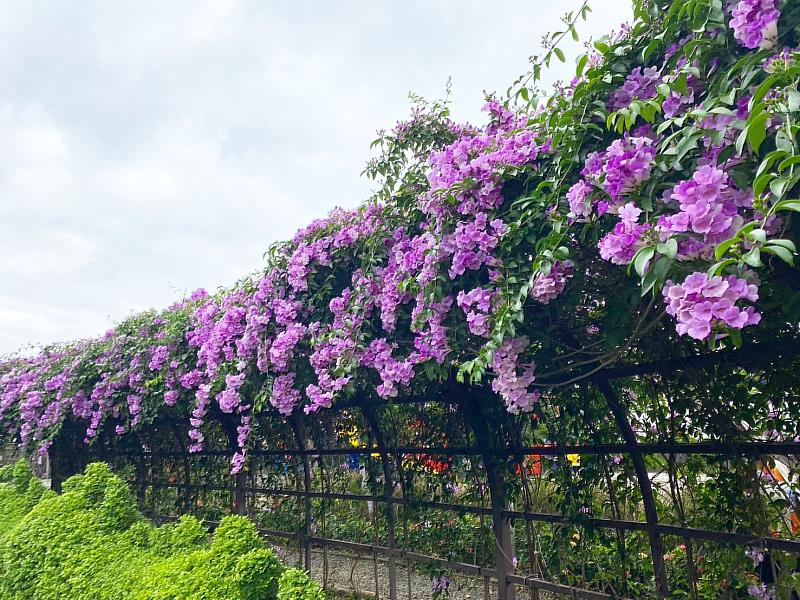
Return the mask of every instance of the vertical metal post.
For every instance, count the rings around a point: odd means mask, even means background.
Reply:
[[[658,526],[658,519],[656,503],[643,455],[639,447],[638,441],[629,421],[627,409],[623,405],[607,379],[601,379],[596,383],[599,389],[606,399],[629,451],[636,473],[644,507],[655,577],[656,591],[660,598],[669,598],[669,587],[664,560],[664,549]]]
[[[190,511],[192,507],[191,488],[191,473],[188,456],[189,455],[183,439],[178,428],[173,421],[171,428],[173,434],[181,456],[184,473],[184,488],[177,487],[178,499],[178,509],[180,514]]]
[[[303,478],[305,494],[304,497],[305,519],[305,527],[306,531],[305,536],[302,542],[302,551],[304,567],[310,574],[312,566],[311,563],[312,558],[311,545],[308,538],[313,535],[313,520],[312,501],[309,494],[312,490],[312,476],[311,467],[308,455],[304,453],[306,448],[303,425],[296,412],[288,421],[295,437],[298,449],[302,452],[301,457],[303,468]]]
[[[232,513],[237,515],[246,516],[248,515],[246,491],[247,481],[247,475],[244,471],[231,476],[232,494],[231,492]],[[224,414],[220,412],[219,421],[221,426],[228,440],[230,450],[234,452],[238,450],[238,435],[236,427],[232,421]]]
[[[498,600],[516,600],[516,591],[514,585],[508,582],[508,576],[514,573],[513,560],[514,553],[512,532],[509,521],[503,516],[503,512],[509,509],[502,470],[499,458],[497,437],[489,429],[480,398],[475,389],[465,385],[455,384],[454,390],[463,400],[462,406],[475,436],[478,447],[481,452],[487,477],[492,509],[492,524],[495,541],[495,563],[498,580]]]
[[[394,497],[394,488],[391,461],[387,452],[382,432],[377,419],[371,407],[363,407],[362,411],[366,420],[373,432],[381,459],[384,478],[384,490],[386,502],[387,518],[387,543],[389,548],[392,552],[396,547],[396,528],[393,495]],[[388,556],[389,584],[389,592],[390,600],[397,600],[397,581],[396,558],[393,552]]]
[[[62,483],[62,479],[58,461],[58,455],[55,448],[57,444],[55,444],[48,449],[48,463],[50,479],[51,480],[50,489],[57,493],[61,493]]]

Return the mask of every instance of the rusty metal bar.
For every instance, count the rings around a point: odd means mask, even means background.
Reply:
[[[312,490],[312,482],[311,467],[308,455],[302,454],[302,459],[304,488],[306,493],[304,497],[305,521],[307,535],[313,534],[313,523],[312,498],[309,494]],[[296,415],[288,420],[289,424],[294,436],[299,450],[305,450],[305,438],[303,424]],[[303,542],[302,553],[304,566],[307,571],[311,572],[311,544],[307,542]]]
[[[396,545],[396,526],[393,501],[394,491],[392,467],[390,457],[387,451],[381,428],[372,407],[363,407],[362,412],[366,421],[372,430],[380,454],[384,479],[384,489],[387,517],[387,541],[389,549],[394,549]],[[397,600],[397,579],[396,558],[391,554],[388,561],[389,575],[389,586],[390,600]]]
[[[658,525],[658,514],[651,483],[643,455],[638,449],[638,441],[629,421],[627,410],[608,381],[600,379],[596,384],[605,398],[613,414],[620,432],[628,445],[631,458],[636,473],[644,507],[654,572],[656,591],[660,598],[669,598],[669,586],[664,558],[664,549]]]
[[[668,524],[658,523],[656,528],[660,534],[737,545],[765,547],[800,555],[800,541],[761,536],[755,534],[723,532]],[[455,513],[464,513],[492,515],[492,508],[424,501],[412,499],[394,498],[393,503],[451,511]],[[583,526],[631,531],[647,532],[651,526],[646,522],[598,518],[582,518],[579,523]],[[563,525],[575,524],[575,520],[563,515],[509,510],[502,510],[502,516],[509,520],[519,519]],[[384,499],[366,495],[337,493],[311,492],[309,497],[363,502],[374,500],[382,503]],[[230,489],[225,486],[201,485],[191,485],[163,482],[146,482],[142,485],[156,487],[180,487],[224,491]],[[304,491],[262,488],[246,488],[246,491],[268,495],[279,495],[303,497]]]
[[[495,451],[498,446],[498,440],[489,429],[481,400],[469,387],[457,384],[453,384],[455,394],[463,398],[462,406],[479,447],[485,450],[482,454],[489,489],[492,508],[492,523],[495,540],[495,567],[497,572],[499,600],[516,600],[516,588],[510,584],[507,577],[514,572],[513,558],[514,548],[510,523],[503,513],[509,509],[506,493],[506,487],[498,455]]]
[[[641,444],[637,447],[637,453],[644,455],[665,454],[689,455],[749,456],[770,455],[800,455],[800,442],[716,442],[661,443]],[[625,443],[609,443],[605,444],[581,445],[558,444],[543,446],[529,446],[517,448],[496,448],[492,453],[499,457],[550,456],[562,456],[569,454],[599,455],[604,454],[630,454],[630,447]],[[380,454],[380,447],[360,447],[358,448],[338,448],[291,450],[252,450],[247,453],[252,457],[265,456],[321,456],[355,454],[363,455]],[[446,456],[478,456],[485,452],[477,447],[432,447],[409,447],[387,448],[386,453],[395,456],[422,454],[436,454]],[[141,452],[125,451],[108,453],[112,455],[136,456],[152,454],[161,457],[184,457],[182,453],[158,452]],[[234,452],[220,451],[187,454],[187,458],[202,458],[212,456],[231,456]]]

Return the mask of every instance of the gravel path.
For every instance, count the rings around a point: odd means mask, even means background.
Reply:
[[[328,573],[326,582],[324,574],[324,559],[322,550],[314,549],[312,556],[312,576],[320,582],[325,581],[327,589],[358,595],[364,598],[376,599],[375,572],[375,563],[372,557],[336,550],[328,550]],[[397,561],[398,600],[430,600],[432,595],[430,577],[412,566],[410,576],[405,561]],[[483,579],[453,574],[449,598],[453,600],[485,600]],[[387,561],[379,558],[377,562],[377,571],[379,583],[377,599],[385,600],[389,598]],[[299,556],[297,549],[284,552],[284,560],[293,567],[298,564]],[[494,600],[498,598],[496,585],[490,585],[489,598]],[[344,594],[343,598],[352,597]]]
[[[379,583],[377,598],[375,584],[376,566],[372,556],[355,554],[345,551],[328,549],[328,560],[327,579],[324,573],[324,558],[322,549],[314,549],[312,556],[312,577],[325,584],[331,598],[331,591],[339,592],[336,598],[346,599],[359,598],[381,600],[389,600],[388,579],[388,565],[386,560],[379,558],[377,562],[377,572]],[[432,594],[430,576],[412,565],[410,575],[405,561],[397,561],[398,600],[431,600]],[[449,596],[450,600],[497,600],[498,596],[497,586],[490,583],[488,596],[485,595],[484,583],[482,578],[456,574],[452,574]],[[296,548],[286,550],[281,554],[289,566],[299,566],[299,554]],[[546,592],[539,592],[539,600],[555,600],[554,596]],[[518,588],[517,597],[527,600],[529,592]]]

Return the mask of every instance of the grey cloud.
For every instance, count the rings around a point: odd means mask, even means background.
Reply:
[[[207,1],[74,2],[52,1],[5,1],[0,8],[0,228],[0,354],[30,342],[42,343],[98,334],[133,311],[167,305],[197,287],[216,288],[260,267],[267,246],[336,206],[354,206],[369,194],[370,182],[358,177],[377,129],[389,127],[408,113],[407,91],[438,97],[449,75],[454,79],[453,117],[479,123],[483,90],[503,90],[524,68],[545,30],[559,27],[559,16],[578,2],[427,0],[308,2]],[[627,0],[602,0],[603,8],[580,31],[600,36],[629,13]],[[569,78],[573,65],[559,66],[552,78]]]

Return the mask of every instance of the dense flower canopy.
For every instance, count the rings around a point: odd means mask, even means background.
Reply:
[[[535,87],[543,63],[564,56],[555,44],[502,101],[489,97],[484,127],[454,124],[444,104],[418,101],[411,119],[375,140],[381,154],[367,165],[366,174],[382,183],[377,195],[354,210],[337,209],[271,249],[266,270],[214,295],[201,290],[167,310],[134,316],[100,338],[46,348],[35,357],[10,357],[0,361],[0,432],[21,444],[45,451],[66,420],[85,421],[87,444],[106,429],[123,436],[167,411],[191,420],[191,451],[203,450],[204,424],[212,411],[236,417],[239,449],[232,464],[234,472],[244,467],[254,417],[264,411],[316,413],[343,397],[368,394],[392,399],[422,380],[434,385],[454,375],[477,384],[485,377],[512,413],[531,411],[557,372],[568,377],[628,356],[697,351],[697,340],[713,346],[742,343],[742,329],[768,335],[797,328],[798,275],[794,267],[793,219],[800,206],[796,196],[798,111],[797,0],[743,0],[721,7],[715,2],[638,0],[633,25],[589,45],[589,52],[578,60],[575,80],[543,98]],[[549,377],[537,377],[534,362],[558,364]],[[573,35],[578,18],[589,14],[586,6],[566,20]],[[647,344],[656,335],[667,344]]]

